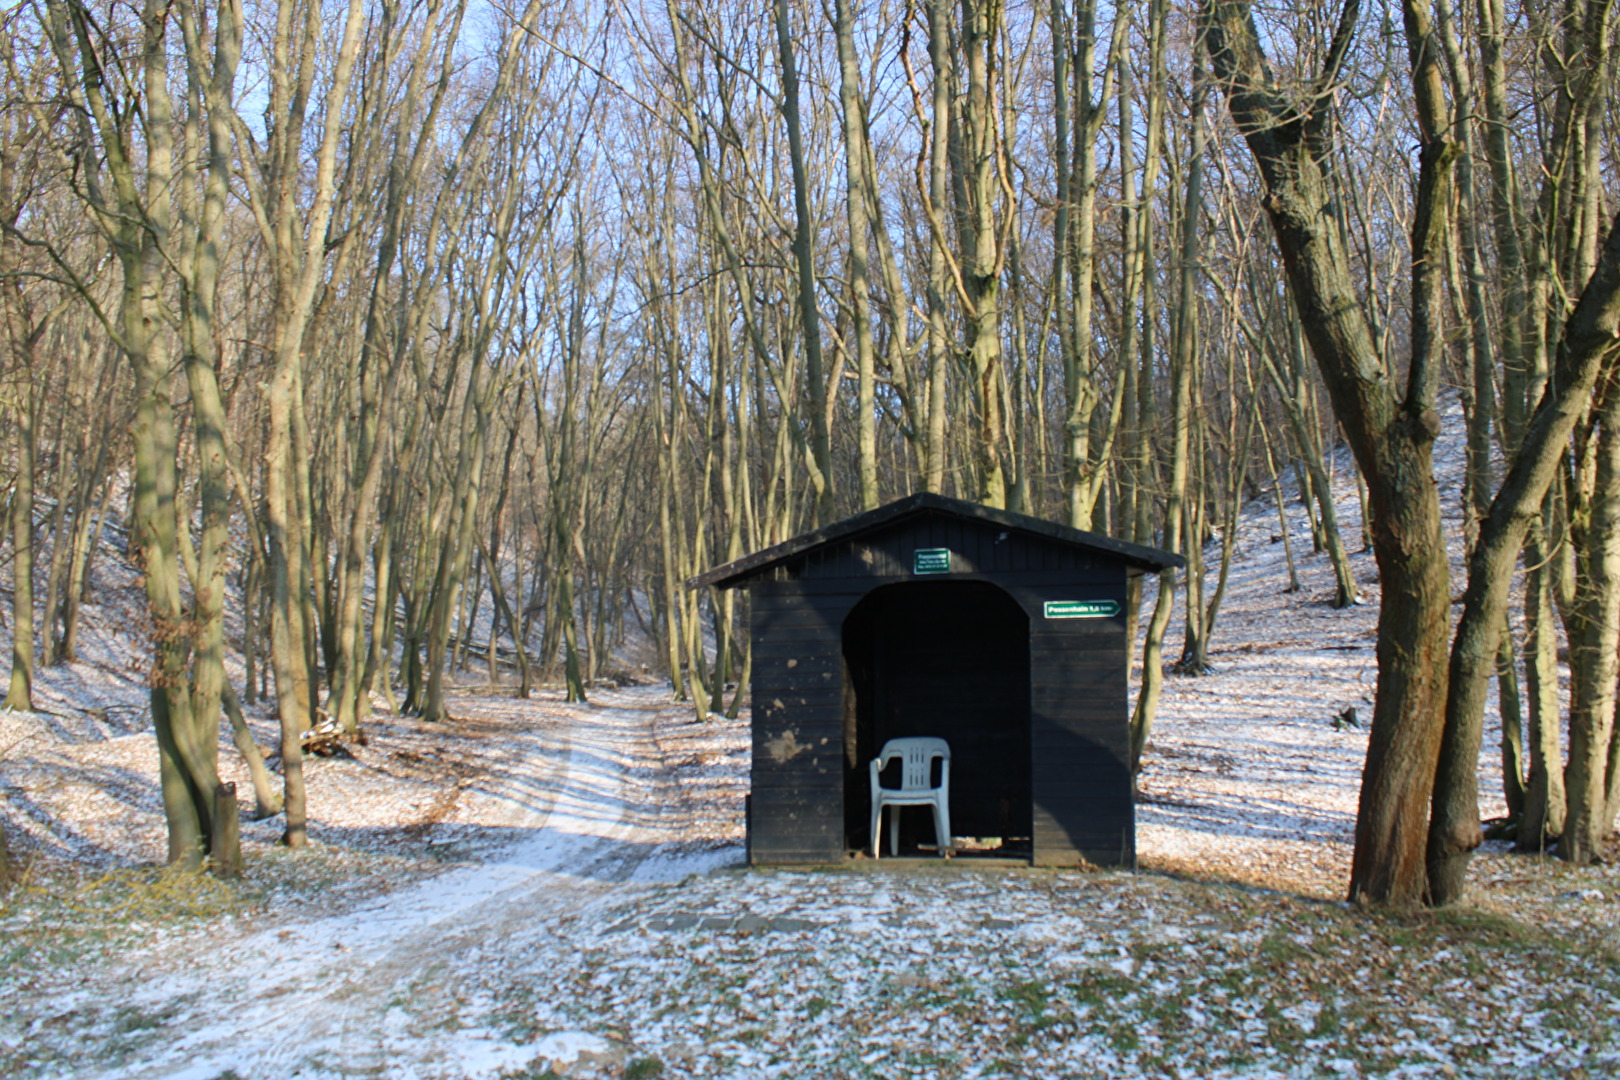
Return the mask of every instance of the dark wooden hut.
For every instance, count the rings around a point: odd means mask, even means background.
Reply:
[[[1184,563],[1179,556],[1026,516],[924,492],[846,519],[711,570],[689,581],[690,587],[749,588],[752,644],[752,782],[748,819],[749,859],[754,864],[828,863],[870,845],[869,762],[888,738],[918,735],[942,736],[952,747],[950,806],[953,834],[969,848],[1046,865],[1134,865],[1134,783],[1129,764],[1127,684],[1130,660],[1124,613],[1128,577]],[[933,838],[925,815],[916,813],[901,839]]]

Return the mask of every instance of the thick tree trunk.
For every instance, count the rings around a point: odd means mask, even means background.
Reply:
[[[242,33],[229,6],[218,12],[211,78],[208,83],[208,152],[203,203],[195,236],[180,261],[186,302],[182,317],[183,359],[191,398],[197,475],[200,492],[200,521],[192,595],[193,652],[189,704],[199,745],[205,748],[214,790],[198,794],[211,798],[221,788],[217,781],[218,720],[227,683],[224,670],[226,573],[229,554],[232,489],[227,446],[228,420],[217,377],[216,306],[222,228],[230,179],[232,134],[226,111],[233,91]],[[229,822],[217,821],[210,836],[209,857],[217,873],[239,873],[241,859],[233,788],[228,804],[211,801],[210,813],[228,812]],[[192,56],[190,74],[195,90],[193,101],[202,97],[199,28],[191,5],[181,4],[181,21]]]
[[[293,384],[291,366],[299,362],[296,345],[278,350],[277,367],[267,392],[270,435],[265,456],[267,513],[271,601],[271,661],[280,724],[286,819],[283,844],[297,849],[306,843],[306,794],[302,765],[302,735],[311,721],[310,681],[305,647],[305,606],[297,591],[302,575],[302,545],[298,530],[290,474],[293,468],[290,436]]]
[[[132,430],[135,454],[132,490],[131,547],[140,565],[152,628],[154,661],[150,679],[152,716],[159,750],[160,784],[168,828],[170,862],[200,868],[204,855],[232,839],[216,831],[214,794],[217,788],[217,711],[200,715],[193,694],[199,685],[207,692],[210,608],[221,599],[200,576],[194,583],[193,610],[188,611],[182,597],[181,565],[189,564],[178,517],[177,432],[171,401],[170,368],[158,299],[164,292],[166,268],[178,263],[185,281],[194,260],[188,252],[169,248],[174,194],[174,121],[169,85],[171,7],[159,0],[147,0],[140,11],[139,77],[121,85],[102,81],[97,38],[81,9],[57,10],[54,27],[72,30],[78,59],[64,36],[52,41],[60,62],[70,77],[76,68],[84,74],[74,88],[80,104],[93,119],[117,204],[110,208],[93,192],[87,202],[107,227],[124,273],[114,334],[134,373],[136,409]],[[131,158],[116,104],[108,104],[109,91],[143,96],[146,141],[141,161]],[[189,190],[189,164],[178,186]]]
[[[1360,5],[1347,2],[1324,68],[1302,102],[1279,91],[1272,80],[1248,4],[1239,0],[1203,0],[1202,22],[1217,77],[1226,87],[1229,106],[1266,183],[1266,205],[1287,272],[1292,296],[1332,401],[1367,481],[1382,591],[1378,637],[1379,677],[1358,815],[1349,897],[1358,902],[1405,906],[1417,904],[1426,893],[1425,854],[1427,814],[1438,759],[1447,682],[1445,661],[1449,621],[1449,578],[1431,450],[1441,425],[1435,407],[1438,378],[1437,278],[1452,155],[1432,120],[1432,70],[1414,63],[1414,84],[1424,101],[1424,135],[1413,237],[1414,262],[1412,350],[1406,394],[1399,397],[1365,315],[1333,210],[1332,186],[1323,168],[1330,158],[1331,126],[1326,105],[1353,32]]]
[[[0,234],[0,322],[7,373],[15,379],[6,395],[14,421],[15,440],[12,451],[15,470],[8,494],[13,555],[13,637],[8,689],[2,708],[24,711],[33,710],[32,687],[36,664],[33,565],[37,434],[35,426],[43,390],[36,386],[41,371],[35,362],[35,347],[44,327],[32,317],[17,256],[21,246],[14,234]],[[6,146],[0,147],[0,224],[14,230],[27,198],[28,183],[18,176],[19,160],[38,127],[26,138],[15,138],[20,132],[9,126],[5,129]],[[48,655],[51,651],[52,626],[48,617],[44,625]],[[13,59],[9,43],[3,55],[10,71]],[[66,54],[66,42],[58,42],[58,50]],[[65,463],[58,461],[57,469],[65,475]],[[59,536],[52,546],[61,548]],[[70,62],[64,54],[64,68]]]

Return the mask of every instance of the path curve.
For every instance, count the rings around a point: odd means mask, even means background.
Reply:
[[[188,971],[156,979],[140,989],[132,1005],[169,1012],[170,1037],[101,1075],[108,1080],[159,1077],[210,1080],[223,1076],[464,1077],[520,1066],[533,1059],[535,1050],[488,1030],[422,1031],[416,1022],[424,995],[458,1003],[458,973],[466,973],[629,881],[668,879],[699,869],[691,859],[670,858],[685,833],[684,800],[659,751],[653,724],[662,703],[650,698],[627,705],[577,708],[526,785],[527,798],[510,800],[511,820],[501,824],[526,835],[482,862],[460,867],[329,916],[264,930],[223,945]]]

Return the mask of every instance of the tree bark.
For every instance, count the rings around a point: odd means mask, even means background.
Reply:
[[[862,510],[875,509],[879,502],[875,388],[877,375],[872,325],[869,271],[869,219],[864,154],[866,120],[860,86],[860,70],[854,42],[852,0],[835,0],[835,28],[840,75],[840,90],[846,165],[846,213],[849,232],[850,289],[857,360],[857,469]]]
[[[12,559],[14,590],[11,663],[8,691],[2,707],[17,711],[33,711],[32,687],[35,665],[33,616],[34,608],[33,579],[34,489],[34,421],[36,396],[32,385],[25,384],[20,390],[14,411],[17,471],[11,502]],[[14,349],[20,344],[9,329]],[[8,312],[8,328],[15,318]]]
[[[827,384],[822,353],[819,312],[815,292],[815,272],[812,245],[813,226],[809,201],[809,180],[806,166],[800,116],[798,75],[794,56],[787,0],[777,0],[775,10],[778,53],[782,69],[783,91],[780,107],[788,128],[796,223],[793,245],[797,275],[797,294],[803,340],[806,382],[810,400],[810,442],[813,486],[816,494],[816,524],[828,523],[834,518],[830,437],[827,424]]]
[[[1001,335],[1001,277],[1005,258],[998,212],[1002,149],[993,98],[997,91],[996,37],[1001,27],[1000,0],[963,0],[961,47],[968,77],[963,108],[961,178],[969,214],[963,263],[966,339],[978,424],[973,445],[977,463],[979,501],[991,507],[1005,508],[1008,496],[1004,454],[1005,420],[1001,387],[1003,361]]]
[[[1335,575],[1335,594],[1332,607],[1343,608],[1360,603],[1353,572],[1338,524],[1331,483],[1317,439],[1313,436],[1311,419],[1307,415],[1297,387],[1290,387],[1268,353],[1261,351],[1261,357],[1285,410],[1299,453],[1297,462],[1307,482],[1302,493],[1311,522],[1314,543],[1318,551],[1326,550]],[[1294,338],[1301,332],[1297,319],[1290,319],[1291,346],[1298,346]],[[1310,510],[1313,503],[1319,512],[1319,516]]]
[[[1427,809],[1434,784],[1447,682],[1445,663],[1450,586],[1437,488],[1432,474],[1432,443],[1441,428],[1435,406],[1438,380],[1436,287],[1453,152],[1433,118],[1433,74],[1418,55],[1417,33],[1408,27],[1424,136],[1413,235],[1413,327],[1407,391],[1399,396],[1364,313],[1333,210],[1327,166],[1332,139],[1329,94],[1350,43],[1360,6],[1355,0],[1345,3],[1325,66],[1302,98],[1291,99],[1274,85],[1249,7],[1243,0],[1202,0],[1202,22],[1217,78],[1265,182],[1267,209],[1289,279],[1290,291],[1335,408],[1368,483],[1375,551],[1382,583],[1377,653],[1379,676],[1357,820],[1350,898],[1362,903],[1409,907],[1424,898]]]
[[[1445,735],[1439,761],[1427,857],[1431,900],[1438,905],[1453,902],[1463,894],[1469,854],[1481,841],[1477,795],[1477,765],[1482,740],[1484,707],[1490,678],[1495,673],[1513,568],[1531,525],[1556,474],[1572,432],[1587,413],[1595,385],[1614,380],[1620,360],[1620,219],[1617,215],[1598,266],[1565,326],[1550,387],[1528,424],[1511,467],[1480,526],[1479,539],[1470,558],[1463,613],[1451,649]],[[1577,716],[1589,715],[1606,757],[1608,741],[1600,714],[1606,709],[1612,727],[1615,633],[1611,628],[1620,614],[1620,551],[1580,551],[1587,564],[1576,579],[1587,587],[1571,637],[1572,673],[1578,657],[1597,665],[1594,676],[1572,705],[1572,786],[1593,776],[1574,766],[1577,731],[1587,730]],[[1595,538],[1611,534],[1620,522],[1620,506],[1613,504],[1607,485],[1620,482],[1607,416],[1597,441],[1590,531]],[[1596,836],[1578,812],[1573,827],[1588,830],[1570,843],[1589,852]],[[1572,793],[1572,809],[1580,799]]]
[[[1516,834],[1516,850],[1542,855],[1562,834],[1566,817],[1561,730],[1562,709],[1558,691],[1557,628],[1553,602],[1551,557],[1539,522],[1533,522],[1525,553],[1531,568],[1525,586],[1526,688],[1529,705],[1530,764],[1524,813]]]
[[[1179,296],[1172,343],[1171,396],[1172,427],[1170,473],[1164,514],[1163,547],[1173,555],[1181,554],[1184,545],[1199,543],[1184,531],[1189,474],[1193,387],[1198,351],[1196,298],[1199,212],[1201,204],[1205,134],[1201,117],[1205,88],[1201,56],[1196,58],[1192,110],[1193,138],[1181,218]],[[1132,769],[1139,769],[1141,756],[1150,735],[1163,685],[1163,639],[1172,614],[1177,574],[1173,567],[1160,571],[1157,594],[1144,645],[1142,682],[1131,723]],[[1163,19],[1162,4],[1155,4],[1158,19]]]
[[[928,138],[927,183],[921,190],[930,215],[927,308],[928,371],[925,487],[929,492],[944,493],[949,450],[947,431],[948,373],[955,353],[947,321],[947,296],[949,292],[946,239],[938,219],[949,198],[953,86],[948,77],[951,21],[949,0],[927,0],[924,5],[928,28],[928,52],[934,77],[931,84],[930,109],[926,129]]]

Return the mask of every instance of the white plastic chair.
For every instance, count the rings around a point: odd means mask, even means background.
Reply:
[[[949,792],[950,748],[945,740],[932,737],[908,737],[888,740],[870,765],[872,808],[871,836],[873,857],[878,859],[884,806],[926,805],[933,808],[938,848],[943,855],[951,847],[948,801]],[[899,789],[881,787],[880,775],[886,765],[895,758],[902,759],[902,785]],[[899,843],[898,810],[891,827],[890,842],[891,856],[898,855]],[[941,760],[941,778],[938,787],[932,785],[932,763],[936,758]]]

